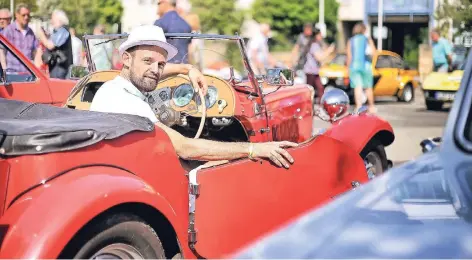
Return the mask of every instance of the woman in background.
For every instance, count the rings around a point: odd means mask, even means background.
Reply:
[[[363,95],[363,90],[365,90],[369,107],[368,110],[371,114],[377,112],[374,105],[373,84],[373,79],[372,64],[366,53],[368,47],[370,47],[371,55],[375,57],[376,49],[372,39],[365,36],[366,26],[362,23],[357,23],[353,29],[353,35],[349,40],[347,44],[347,66],[349,70],[349,75],[351,88],[354,88],[356,112],[362,105]]]
[[[324,87],[321,82],[319,75],[319,71],[322,61],[326,59],[335,49],[334,43],[324,50],[322,48],[322,44],[323,38],[320,30],[316,28],[313,31],[313,37],[311,43],[308,43],[309,47],[306,58],[306,62],[304,66],[303,70],[306,75],[307,83],[315,88],[316,102],[318,105],[320,102],[320,100],[324,92]]]

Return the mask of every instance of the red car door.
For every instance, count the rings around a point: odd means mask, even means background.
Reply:
[[[35,68],[33,63],[30,61],[13,46],[2,36],[0,36],[0,60],[4,60],[5,64],[1,63],[3,71],[6,71],[6,81],[0,79],[0,98],[12,99],[30,102],[34,102],[48,104],[52,104],[52,99],[47,80],[45,76],[36,68]]]
[[[288,169],[278,168],[266,161],[258,162],[244,160],[211,168],[200,170],[197,175],[197,181],[199,185],[199,195],[195,201],[195,226],[197,234],[197,241],[195,245],[196,253],[206,258],[219,258],[231,253],[259,237],[299,215],[330,200],[334,196],[352,189],[352,182],[367,182],[367,173],[362,160],[358,154],[340,142],[326,136],[320,135],[312,140],[289,151],[295,159],[294,164]]]

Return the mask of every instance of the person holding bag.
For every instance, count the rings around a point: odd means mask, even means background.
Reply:
[[[306,57],[306,61],[303,67],[303,70],[306,75],[307,83],[315,88],[315,103],[319,104],[322,96],[324,93],[324,87],[321,82],[319,75],[319,71],[322,61],[324,60],[335,51],[335,47],[333,43],[325,50],[322,49],[322,42],[323,38],[320,30],[316,29],[315,28],[312,40],[307,47]]]

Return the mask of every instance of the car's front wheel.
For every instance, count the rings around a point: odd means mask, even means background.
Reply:
[[[388,169],[389,163],[386,154],[384,146],[377,140],[372,140],[364,149],[361,153],[361,157],[363,158],[367,171],[369,179],[376,177],[384,173]]]
[[[408,85],[405,85],[402,91],[402,93],[400,97],[399,96],[399,101],[409,103],[413,101],[414,99],[414,90],[411,84],[406,84]]]
[[[162,244],[154,229],[137,216],[129,214],[116,214],[95,222],[90,226],[80,232],[74,239],[73,243],[77,250],[68,254],[67,258],[92,259],[162,259],[166,258]]]
[[[427,110],[438,110],[442,109],[443,105],[443,102],[437,101],[430,101],[426,100],[425,102]]]

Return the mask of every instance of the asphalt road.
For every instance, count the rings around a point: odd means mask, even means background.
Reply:
[[[419,88],[415,93],[415,101],[411,103],[402,103],[398,102],[393,98],[384,98],[375,100],[379,116],[387,120],[393,127],[395,135],[395,139],[394,143],[386,148],[387,156],[397,165],[409,160],[413,159],[422,153],[419,143],[424,139],[430,137],[442,136],[443,130],[448,116],[449,108],[445,107],[442,111],[427,111],[425,107],[422,92]],[[316,129],[326,127],[329,123],[324,122],[317,118],[314,123]]]

